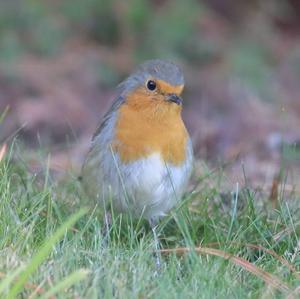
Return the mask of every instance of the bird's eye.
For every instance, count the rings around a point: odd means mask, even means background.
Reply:
[[[149,80],[147,83],[147,88],[152,91],[154,91],[156,88],[156,82],[152,80]]]

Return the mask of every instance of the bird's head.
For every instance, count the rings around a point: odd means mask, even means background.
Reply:
[[[120,86],[123,98],[125,104],[138,111],[144,110],[142,111],[148,110],[150,114],[162,115],[168,113],[180,114],[182,107],[182,100],[181,96],[184,86],[184,80],[182,72],[175,64],[161,60],[149,60],[138,67],[135,72],[126,79]]]

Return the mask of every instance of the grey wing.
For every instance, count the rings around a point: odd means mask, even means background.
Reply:
[[[85,160],[83,164],[81,173],[82,181],[83,186],[88,195],[94,196],[98,193],[101,188],[101,184],[103,180],[104,175],[102,169],[103,162],[103,158],[108,151],[110,151],[110,146],[113,136],[114,126],[116,118],[116,114],[120,106],[124,101],[123,97],[119,96],[114,102],[108,111],[104,116],[100,124],[93,135],[90,148],[86,156]]]
[[[113,102],[113,103],[109,110],[106,113],[103,118],[101,122],[98,126],[94,134],[93,133],[92,141],[100,134],[103,129],[107,124],[109,120],[113,114],[115,112],[116,112],[124,101],[124,97],[120,96]]]

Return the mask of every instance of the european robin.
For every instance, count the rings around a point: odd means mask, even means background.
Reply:
[[[191,141],[181,116],[183,100],[180,96],[184,87],[184,78],[182,72],[175,64],[160,60],[150,60],[140,65],[135,72],[120,84],[117,90],[117,95],[111,107],[102,120],[92,139],[91,146],[83,166],[82,179],[86,190],[105,206],[111,201],[112,209],[118,213],[127,213],[135,217],[147,219],[152,227],[156,224],[160,217],[164,216],[180,199],[184,191],[191,173],[192,167],[193,154]]]

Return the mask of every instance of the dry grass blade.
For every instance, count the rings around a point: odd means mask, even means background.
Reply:
[[[290,271],[294,273],[299,279],[300,277],[300,276],[298,273],[296,268],[284,258],[272,250],[263,247],[263,246],[252,244],[245,244],[246,247],[256,249],[261,250],[271,255],[277,259],[283,264],[288,267]]]
[[[244,259],[239,257],[234,256],[231,254],[218,249],[203,247],[196,247],[195,249],[185,248],[164,249],[157,251],[164,255],[174,253],[178,255],[182,255],[194,250],[196,252],[200,254],[212,255],[220,257],[227,259],[240,266],[249,272],[264,280],[268,284],[272,286],[276,289],[282,292],[286,293],[291,291],[287,284],[283,282],[275,276],[265,271]]]
[[[25,285],[25,289],[32,290],[37,294],[40,295],[44,294],[46,292],[45,289],[37,285],[29,283],[26,283]],[[6,274],[2,272],[0,272],[0,279],[2,279],[6,277]],[[56,299],[56,297],[54,296],[52,296],[48,298],[52,299]]]
[[[299,226],[300,225],[300,221],[297,222],[293,224],[295,225],[291,226],[290,226],[279,232],[273,236],[273,240],[277,242],[284,237],[286,236],[284,235],[288,235],[290,234],[294,231],[295,227]]]
[[[274,209],[278,207],[278,195],[279,185],[281,181],[281,177],[280,174],[276,174],[273,178],[272,184],[270,192],[269,199],[271,202]]]
[[[260,250],[267,253],[271,255],[278,260],[283,264],[288,267],[289,270],[299,278],[300,278],[300,276],[297,271],[297,270],[294,265],[284,258],[276,253],[276,252],[270,249],[268,249],[260,245],[253,244],[249,243],[244,244],[237,242],[231,242],[232,246],[233,245],[243,246],[248,248]],[[216,247],[214,246],[219,246],[219,243],[209,243],[205,245],[207,246],[211,246]]]
[[[300,286],[298,287],[289,294],[286,298],[286,299],[290,299],[299,298],[298,295],[299,297],[300,291]]]
[[[7,149],[7,144],[5,144],[1,147],[0,152],[0,163],[2,161],[6,153]]]

